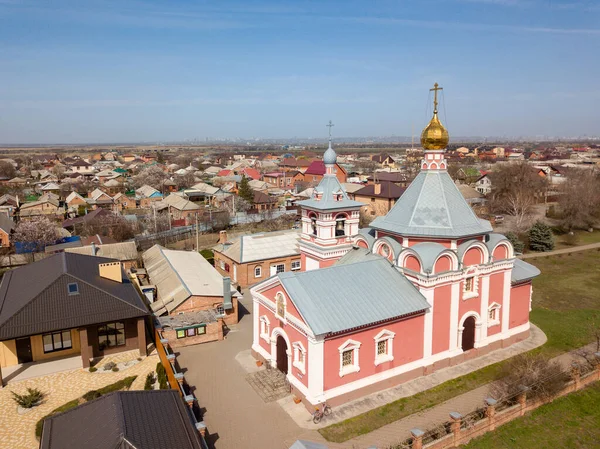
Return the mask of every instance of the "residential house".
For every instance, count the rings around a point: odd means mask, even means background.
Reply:
[[[27,218],[37,216],[58,216],[63,214],[63,208],[60,207],[60,203],[57,197],[52,194],[45,194],[41,196],[36,201],[25,203],[21,205],[19,214],[21,218]]]
[[[304,173],[304,181],[310,183],[314,185],[318,184],[324,176],[326,170],[324,162],[321,160],[317,160],[312,162],[308,168]],[[336,162],[334,169],[334,173],[340,182],[341,183],[347,182],[347,172],[341,165]]]
[[[166,207],[172,220],[177,221],[183,220],[185,225],[192,224],[199,213],[201,213],[202,209],[197,203],[193,202],[181,195],[175,194],[170,194],[160,203],[156,203],[157,210],[161,210]]]
[[[92,441],[94,449],[152,449],[165,448],[190,449],[203,449],[207,447],[202,436],[192,423],[188,406],[184,403],[177,390],[163,390],[119,391],[110,393],[61,413],[52,415],[44,419],[39,449],[78,449],[90,446]]]
[[[84,215],[78,217],[67,219],[62,222],[62,228],[72,231],[76,228],[83,227],[89,224],[95,220],[101,220],[105,219],[114,215],[113,213],[105,209],[101,208],[98,208]]]
[[[141,356],[146,356],[146,334],[145,321],[148,311],[133,284],[128,280],[120,262],[112,259],[63,252],[5,273],[0,284],[0,366],[4,368],[30,362],[38,362],[80,354],[83,368],[89,367],[91,359],[130,350],[138,350]]]
[[[223,325],[232,325],[238,323],[238,301],[239,293],[232,288],[230,278],[224,277],[201,255],[195,251],[179,251],[167,249],[155,244],[142,255],[147,281],[151,284],[145,284],[144,270],[137,270],[137,277],[141,289],[151,302],[150,307],[156,318],[157,326],[161,328],[171,347],[176,347],[223,339]]]
[[[377,182],[392,182],[396,184],[401,187],[406,187],[410,184],[410,180],[406,174],[396,171],[377,171],[372,175],[367,177],[367,184],[370,185],[374,184]]]
[[[252,202],[253,204],[253,209],[260,211],[266,211],[271,210],[276,208],[278,203],[277,199],[272,197],[268,194],[261,191],[254,191],[254,197]]]
[[[11,235],[15,227],[14,220],[5,213],[0,212],[0,247],[7,248],[11,246]]]
[[[371,157],[371,161],[380,164],[385,167],[395,167],[396,164],[394,159],[388,154],[383,153],[385,154],[374,155]]]
[[[89,193],[88,203],[93,206],[94,209],[101,208],[112,209],[114,203],[112,198],[109,194],[98,188],[97,188],[90,192]]]
[[[355,191],[353,195],[348,194],[350,198],[365,204],[361,210],[371,216],[378,216],[387,214],[406,189],[390,181],[384,181],[364,186],[362,189]]]
[[[93,174],[94,170],[91,164],[82,159],[78,159],[70,165],[70,171],[75,172],[83,174]]]
[[[77,192],[73,191],[66,197],[65,202],[68,209],[77,210],[79,206],[87,206],[88,204],[87,200]]]
[[[219,244],[214,248],[214,260],[217,271],[224,276],[231,276],[233,282],[242,288],[248,287],[280,272],[289,271],[296,271],[301,269],[301,260],[298,245],[300,234],[296,229],[247,235],[243,235],[231,241],[227,240],[227,232],[221,230]]]
[[[488,172],[480,177],[479,178],[475,183],[475,189],[479,192],[484,195],[486,195],[490,193],[492,188],[492,182]]]
[[[152,208],[153,203],[163,200],[163,196],[161,192],[154,188],[148,185],[143,185],[143,186],[135,190],[136,195],[139,199],[139,207],[143,209],[148,209]]]
[[[124,194],[120,192],[113,197],[114,209],[117,212],[121,212],[124,210],[133,209],[137,209],[136,201],[134,197],[129,197]]]
[[[84,246],[69,248],[65,249],[65,252],[86,255],[92,255],[116,260],[120,261],[123,267],[127,271],[138,266],[138,261],[139,257],[135,241],[109,243],[108,241],[115,241],[107,237],[97,235],[93,237],[94,241]],[[102,243],[105,239],[107,243]]]

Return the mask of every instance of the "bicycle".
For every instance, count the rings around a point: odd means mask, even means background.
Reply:
[[[317,407],[316,406],[315,411],[312,416],[313,416],[313,423],[318,424],[324,416],[329,416],[331,413],[331,407],[325,402],[321,404],[321,408]]]

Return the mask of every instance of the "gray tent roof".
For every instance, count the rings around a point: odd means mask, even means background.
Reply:
[[[167,390],[145,391],[124,391],[111,393],[67,411],[45,419],[39,449],[162,449],[167,448],[190,449],[200,449],[206,447],[193,425],[187,408],[176,390]]]
[[[327,268],[300,273],[286,272],[277,275],[307,324],[316,335],[342,331],[429,309],[427,301],[412,283],[386,260],[378,257],[378,259],[344,265],[337,265]]]
[[[541,274],[540,270],[536,267],[520,259],[515,259],[513,268],[511,274],[511,282],[516,283],[531,279]]]
[[[348,209],[361,207],[365,204],[349,199],[349,198],[345,190],[335,175],[325,175],[320,182],[318,186],[314,189],[312,198],[302,201],[296,203],[301,206],[312,209],[323,210]],[[334,193],[342,193],[342,199],[338,201],[334,199]],[[319,201],[316,198],[317,193],[322,193],[322,197]]]
[[[403,235],[456,238],[487,233],[493,231],[490,223],[477,217],[460,192],[446,171],[421,171],[386,216],[377,218],[371,223],[371,227],[381,230]]]
[[[144,316],[149,313],[136,290],[123,271],[123,279],[121,283],[100,277],[98,264],[116,261],[112,259],[68,253],[60,253],[55,255],[5,273],[0,284],[0,341],[8,339],[106,322]],[[68,285],[73,283],[78,285],[78,295],[68,295]]]

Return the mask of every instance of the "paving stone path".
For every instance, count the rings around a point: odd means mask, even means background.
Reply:
[[[246,379],[265,403],[276,401],[290,395],[290,386],[284,374],[280,371],[276,369],[264,369],[257,372],[248,374]]]
[[[104,373],[91,373],[87,370],[81,369],[50,374],[45,376],[12,382],[0,390],[0,449],[36,449],[40,446],[35,436],[35,426],[38,420],[45,416],[58,407],[81,396],[88,391],[100,388],[113,383],[126,377],[136,375],[137,378],[132,385],[131,390],[139,390],[143,389],[147,373],[154,371],[159,359],[157,355],[150,355],[138,363],[128,368],[118,372]],[[46,396],[42,404],[21,415],[17,411],[17,406],[12,397],[11,391],[21,394],[25,392],[27,387],[40,389]],[[118,363],[137,359],[137,350],[112,356],[105,359],[100,364],[110,361]]]

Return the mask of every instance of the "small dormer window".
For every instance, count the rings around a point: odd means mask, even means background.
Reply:
[[[68,294],[71,295],[77,295],[79,294],[78,285],[77,283],[69,283],[67,287],[68,287]]]

